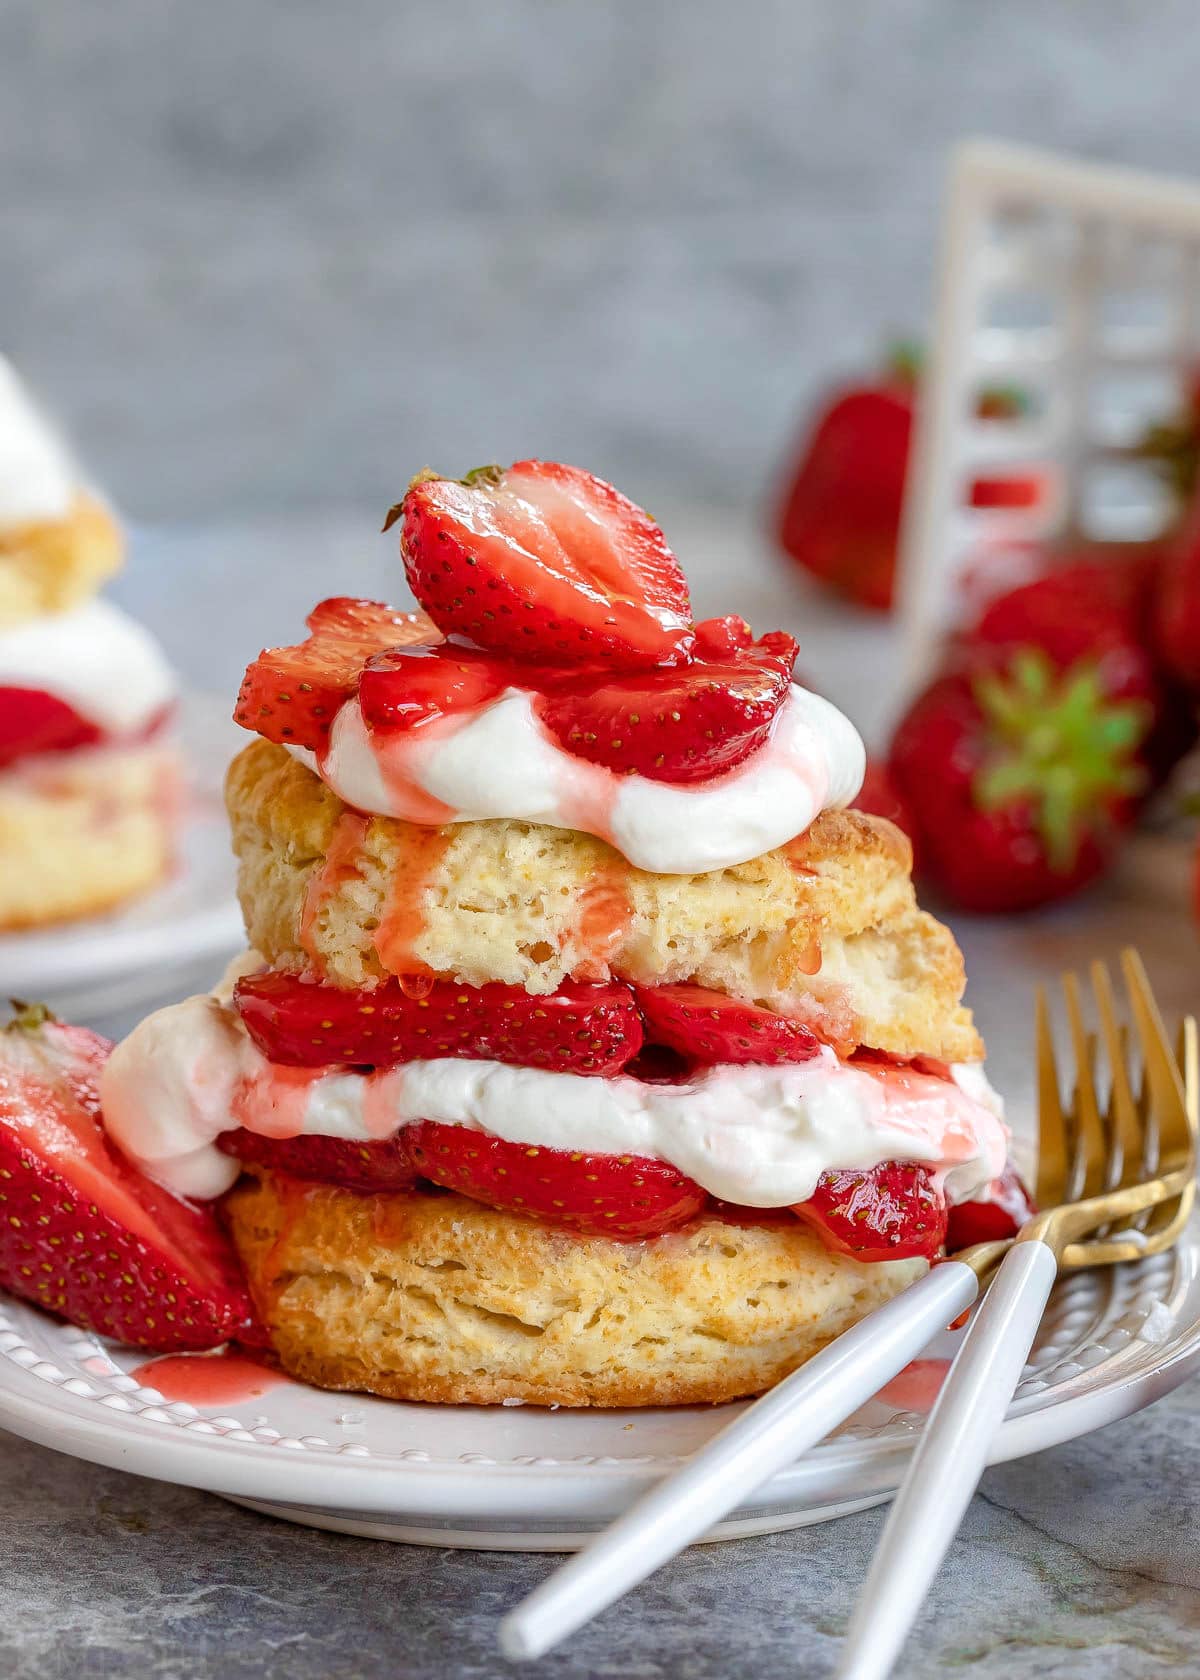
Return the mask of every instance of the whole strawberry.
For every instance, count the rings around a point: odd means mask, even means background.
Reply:
[[[1087,657],[1060,671],[1044,650],[1026,645],[1013,653],[977,648],[969,661],[937,678],[911,705],[893,739],[888,769],[917,826],[923,872],[956,904],[971,911],[1000,912],[1027,910],[1069,896],[1102,874],[1111,860],[1120,829],[1130,821],[1147,773],[1137,757],[1152,719],[1146,701],[1114,697],[1105,687],[1099,662]]]
[[[915,362],[910,356],[893,358],[880,380],[841,389],[823,407],[810,431],[778,517],[778,539],[786,555],[830,587],[863,606],[886,611],[892,603],[897,548],[913,423]]]
[[[1154,634],[1159,654],[1168,671],[1193,697],[1200,696],[1200,505],[1199,501],[1169,551],[1161,572],[1154,610]]]
[[[841,388],[825,403],[811,427],[778,515],[777,538],[786,554],[834,590],[861,605],[887,611],[892,604],[921,353],[918,345],[897,345],[875,379]],[[1035,470],[976,479],[967,490],[970,505],[981,508],[1028,508],[1036,505],[1044,495],[1045,476]],[[981,394],[977,410],[980,420],[1003,422],[1023,413],[1026,399],[1019,390],[992,387]]]
[[[964,639],[969,646],[1005,651],[1011,656],[1028,646],[1041,649],[1061,673],[1085,661],[1091,663],[1108,698],[1136,701],[1146,706],[1150,721],[1138,753],[1146,770],[1145,793],[1159,785],[1196,739],[1193,710],[1162,670],[1154,652],[1151,621],[1154,596],[1164,559],[1162,544],[1094,544],[1051,556],[1044,574],[993,599]]]

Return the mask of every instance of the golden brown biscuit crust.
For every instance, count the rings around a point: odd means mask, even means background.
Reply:
[[[285,1371],[322,1388],[366,1391],[394,1399],[455,1404],[492,1404],[515,1399],[542,1405],[617,1407],[714,1403],[762,1392],[925,1271],[925,1260],[863,1265],[831,1252],[798,1220],[740,1226],[709,1216],[674,1234],[635,1244],[578,1238],[452,1194],[361,1194],[266,1173],[242,1178],[223,1204],[254,1298]]]
[[[471,985],[497,980],[545,994],[569,976],[596,978],[611,972],[643,984],[691,981],[825,1023],[830,1040],[865,1044],[898,1056],[926,1054],[952,1061],[979,1060],[984,1049],[961,999],[966,982],[961,955],[950,931],[916,907],[909,840],[886,820],[851,810],[824,812],[798,841],[739,866],[701,874],[664,876],[634,869],[603,841],[575,832],[515,821],[466,822],[434,832],[392,819],[352,814],[315,774],[280,747],[257,739],[233,760],[227,780],[227,799],[239,869],[239,892],[250,942],[275,967],[315,970],[340,986],[370,986],[389,973],[421,966]],[[399,881],[408,881],[419,906],[418,931],[402,968],[381,934]],[[593,916],[597,892],[623,907],[618,915]]]
[[[121,532],[109,508],[91,495],[80,493],[65,519],[33,522],[0,528],[0,628],[40,615],[64,611],[81,603],[121,567],[124,548]]]

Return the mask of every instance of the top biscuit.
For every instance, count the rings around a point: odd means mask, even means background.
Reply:
[[[910,878],[911,849],[905,835],[885,820],[854,811],[827,811],[795,843],[741,865],[696,875],[651,874],[633,868],[604,842],[580,833],[517,821],[469,822],[435,830],[351,811],[284,748],[259,740],[246,747],[230,767],[226,792],[239,868],[239,893],[250,941],[275,967],[315,971],[340,986],[371,986],[390,973],[432,972],[474,985],[497,980],[547,994],[567,979],[617,975],[642,984],[689,981],[811,1019],[842,1049],[859,1043],[898,1056],[928,1055],[951,1061],[979,1060],[984,1047],[961,1000],[966,981],[961,955],[949,930],[918,909]]]

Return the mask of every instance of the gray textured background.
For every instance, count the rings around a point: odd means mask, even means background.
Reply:
[[[532,451],[583,460],[648,499],[750,505],[816,382],[870,354],[887,329],[922,318],[945,147],[963,133],[991,133],[1154,167],[1197,169],[1195,7],[1186,0],[479,0],[0,0],[0,338],[68,417],[90,460],[133,514],[184,519],[342,500],[377,513],[416,466],[432,460],[448,471]]]

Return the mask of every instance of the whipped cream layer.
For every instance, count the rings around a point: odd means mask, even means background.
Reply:
[[[678,1085],[646,1083],[630,1077],[597,1078],[480,1060],[433,1059],[365,1073],[284,1067],[269,1062],[251,1042],[235,1012],[212,996],[197,996],[149,1016],[114,1051],[102,1074],[101,1097],[106,1127],[119,1146],[148,1173],[178,1193],[209,1199],[229,1188],[239,1165],[214,1147],[219,1133],[239,1126],[268,1137],[323,1135],[361,1142],[384,1139],[409,1122],[429,1120],[468,1127],[508,1141],[574,1151],[639,1155],[667,1161],[719,1199],[760,1208],[784,1207],[810,1198],[823,1171],[903,1160],[929,1164],[952,1203],[971,1198],[1004,1169],[1008,1140],[999,1100],[978,1068],[955,1069],[951,1081],[906,1067],[844,1064],[826,1047],[810,1062],[791,1065],[724,1065],[705,1069]]]
[[[619,774],[568,753],[539,721],[531,692],[513,688],[488,705],[407,732],[372,733],[355,699],[344,704],[334,720],[328,749],[318,756],[300,747],[288,748],[347,804],[363,811],[429,825],[505,818],[582,831],[605,839],[635,867],[657,873],[692,873],[729,867],[752,859],[802,834],[822,810],[849,804],[861,786],[866,761],[862,741],[850,722],[826,700],[793,684],[781,705],[767,741],[736,769],[706,782],[671,784],[636,774]]]
[[[0,631],[0,686],[44,690],[60,699],[106,734],[119,735],[138,731],[173,698],[176,684],[164,656],[150,633],[108,601],[96,598],[66,613],[40,615]]]
[[[37,408],[10,363],[0,355],[0,527],[63,518],[69,512],[77,491],[79,475],[63,442]]]

